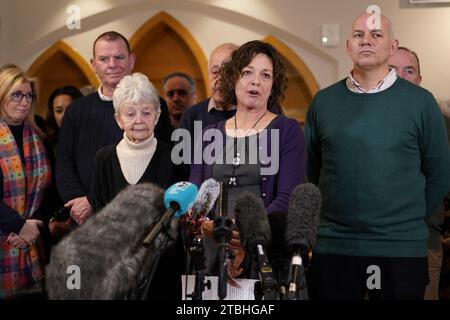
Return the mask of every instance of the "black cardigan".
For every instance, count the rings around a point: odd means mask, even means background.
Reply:
[[[94,161],[91,192],[88,198],[93,208],[93,212],[97,212],[108,203],[122,190],[129,185],[122,172],[116,150],[116,144],[102,148],[96,155]],[[184,270],[184,252],[180,237],[179,237],[172,247],[165,250],[161,256],[150,289],[148,299],[155,300],[179,300],[181,297],[181,284],[180,277]],[[157,147],[153,156],[143,175],[137,183],[149,182],[153,183],[164,189],[179,181],[179,168],[171,163],[171,147],[168,145],[158,140]]]
[[[116,145],[112,145],[103,148],[97,153],[94,160],[92,178],[92,185],[89,200],[92,206],[94,212],[97,212],[113,199],[119,192],[129,185],[122,172],[116,150]],[[171,162],[171,150],[170,146],[158,140],[157,147],[153,156],[143,175],[137,183],[149,182],[153,183],[164,189],[176,182],[179,176],[177,169]]]
[[[80,197],[87,196],[91,187],[91,179],[93,160],[97,151],[106,146],[119,143],[123,136],[123,132],[117,124],[114,118],[114,107],[111,101],[102,101],[96,92],[75,101],[66,110],[61,128],[59,132],[57,151],[56,174],[56,181],[59,193],[64,202]],[[161,105],[161,115],[155,130],[155,137],[163,141],[170,140],[170,124],[168,116],[167,106],[164,100],[160,99]]]

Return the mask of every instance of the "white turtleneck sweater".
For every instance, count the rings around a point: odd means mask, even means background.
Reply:
[[[135,185],[143,175],[151,160],[155,152],[157,144],[157,140],[154,136],[154,134],[145,141],[138,143],[134,143],[124,134],[124,138],[119,143],[116,148],[117,154],[122,172],[127,182],[132,185]]]

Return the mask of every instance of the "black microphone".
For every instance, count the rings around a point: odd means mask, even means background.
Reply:
[[[249,192],[244,192],[238,197],[235,209],[236,215],[236,223],[240,233],[241,244],[245,249],[247,254],[256,256],[258,263],[258,269],[260,280],[258,287],[255,287],[255,298],[258,299],[264,298],[264,300],[275,300],[278,298],[277,287],[277,283],[274,277],[272,268],[269,263],[268,257],[266,252],[266,248],[271,240],[271,231],[266,211],[262,200]]]
[[[143,239],[160,218],[164,211],[163,196],[163,190],[152,184],[145,183],[129,186],[123,190],[106,206],[99,212],[88,219],[84,225],[74,230],[53,248],[50,262],[46,269],[46,289],[50,299],[81,299],[85,300],[123,299],[138,285],[141,278],[141,271],[151,268],[154,263],[152,257],[154,253],[151,249],[139,250]],[[166,235],[159,234],[157,240]]]
[[[302,256],[307,256],[308,252],[314,247],[319,224],[319,218],[321,207],[321,198],[320,191],[313,183],[299,184],[293,191],[290,198],[287,219],[287,223],[285,237],[287,246],[292,255],[292,260],[289,272],[288,300],[299,300],[300,286],[303,270],[304,270]]]

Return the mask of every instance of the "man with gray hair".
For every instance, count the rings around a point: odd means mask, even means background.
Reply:
[[[197,98],[196,93],[195,82],[193,78],[185,73],[181,72],[173,72],[164,77],[163,82],[163,88],[168,107],[170,119],[173,128],[176,129],[179,125],[179,123],[184,112],[186,110],[195,103]]]
[[[323,199],[317,243],[312,256],[308,289],[313,299],[362,299],[367,295],[372,299],[423,299],[427,276],[427,240],[428,234],[425,219],[436,212],[450,186],[450,154],[443,120],[436,101],[430,92],[396,76],[395,70],[389,70],[388,58],[397,52],[398,42],[394,39],[390,20],[378,14],[378,24],[372,25],[373,14],[365,13],[358,16],[352,25],[351,34],[347,42],[347,52],[353,62],[353,68],[348,77],[318,92],[311,103],[306,120],[305,133],[308,150],[308,176],[310,181],[319,186]]]

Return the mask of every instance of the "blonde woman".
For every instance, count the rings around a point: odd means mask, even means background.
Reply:
[[[45,148],[40,136],[42,132],[34,125],[32,107],[36,99],[36,85],[33,79],[29,78],[24,72],[14,65],[7,65],[0,68],[0,225],[0,299],[12,299],[28,293],[41,293],[42,269],[36,243],[40,235],[39,227],[43,225],[40,208],[45,194],[51,183],[51,169]]]

